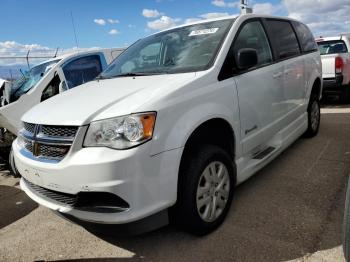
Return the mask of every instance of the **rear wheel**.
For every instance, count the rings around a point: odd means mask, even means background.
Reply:
[[[173,211],[174,213],[175,221],[192,234],[201,235],[208,234],[217,228],[224,220],[231,204],[235,185],[235,171],[232,161],[227,153],[219,147],[210,145],[205,145],[198,147],[186,156],[180,171],[180,177],[178,193],[178,201]]]
[[[318,96],[315,94],[311,94],[311,95],[307,111],[308,117],[308,127],[304,135],[310,138],[316,136],[319,130],[320,120],[321,115],[320,112],[320,104]]]

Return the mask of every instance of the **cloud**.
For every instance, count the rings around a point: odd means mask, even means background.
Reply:
[[[30,64],[33,65],[46,60],[53,57],[56,52],[56,48],[49,47],[38,44],[24,44],[13,41],[5,41],[0,43],[0,57],[12,57],[8,59],[0,58],[0,66],[7,65],[22,65],[27,63],[25,58],[27,55],[28,50],[30,50],[29,56],[29,60]],[[74,48],[63,49],[59,49],[57,54],[58,56],[69,53],[86,50],[94,49],[97,47],[87,48],[80,48],[72,47]],[[45,57],[43,58],[30,58],[34,56],[37,57]]]
[[[237,16],[240,14],[230,14],[226,12],[210,12],[212,13],[207,13],[199,15],[197,16],[199,17],[193,17],[185,19],[185,24],[188,24],[204,20],[209,19],[213,19],[221,17],[230,16]]]
[[[275,14],[284,8],[280,5],[273,5],[270,3],[258,3],[253,5],[253,9],[254,13],[259,14],[271,15]]]
[[[27,55],[28,50],[30,50],[30,56],[54,56],[56,50],[53,48],[51,48],[37,44],[23,44],[13,41],[3,41],[5,42],[0,42],[0,57],[13,57],[13,58],[7,59],[0,59],[0,65],[26,64],[26,59],[24,58],[15,58],[16,57],[26,57]],[[39,60],[34,60],[34,62],[38,61]],[[32,62],[31,59],[30,62]]]
[[[233,2],[225,2],[225,0],[213,0],[211,3],[215,6],[219,7],[232,8],[236,8],[240,6],[240,2],[237,1]]]
[[[211,19],[227,16],[229,16],[229,13],[225,12],[226,13],[215,12],[211,12],[213,13],[207,13],[199,15],[199,17],[203,18],[204,19]]]
[[[109,32],[110,35],[115,35],[119,33],[120,32],[116,29],[111,29]]]
[[[117,19],[108,19],[107,21],[111,24],[115,24],[119,23],[119,20]]]
[[[196,22],[202,20],[201,18],[189,18],[185,19],[185,22],[183,23],[187,24]]]
[[[294,18],[303,22],[307,24],[316,36],[330,36],[339,35],[340,33],[349,32],[350,30],[350,4],[349,0],[334,0],[330,1],[320,0],[310,0],[306,1],[302,0],[283,0],[282,3],[284,6],[290,17]]]
[[[152,21],[148,22],[147,24],[148,28],[155,30],[163,30],[172,27],[176,26],[176,23],[179,22],[179,19],[175,19],[164,15],[159,18],[159,19]]]
[[[94,19],[94,22],[99,25],[103,25],[102,26],[106,24],[106,21],[103,19]]]
[[[160,16],[161,14],[161,13],[154,9],[155,10],[147,9],[143,9],[142,14],[144,17],[151,18],[155,18]]]

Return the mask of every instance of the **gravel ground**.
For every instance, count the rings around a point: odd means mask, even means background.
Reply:
[[[0,176],[0,261],[110,261],[131,260],[160,261],[344,261],[341,246],[341,230],[346,184],[350,168],[350,110],[346,107],[323,108],[322,121],[319,135],[311,140],[301,138],[270,164],[246,182],[237,188],[235,198],[225,223],[215,232],[205,237],[195,237],[169,226],[140,236],[111,238],[92,234],[83,229],[60,218],[47,209],[39,206],[28,198],[18,187],[18,180],[2,172]]]

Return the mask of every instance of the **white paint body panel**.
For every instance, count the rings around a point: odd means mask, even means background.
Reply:
[[[35,195],[25,185],[21,186],[34,200],[50,208],[70,214],[82,220],[109,223],[126,223],[146,217],[171,206],[176,202],[178,171],[184,147],[188,139],[198,126],[211,119],[218,118],[227,122],[234,132],[235,146],[234,158],[237,169],[237,184],[241,183],[268,163],[306,131],[307,125],[307,107],[312,87],[316,79],[321,79],[321,64],[319,52],[310,53],[257,69],[241,75],[218,81],[218,76],[231,44],[240,25],[248,19],[261,17],[256,15],[245,15],[237,18],[226,38],[212,67],[208,70],[194,73],[129,77],[91,82],[62,94],[36,106],[23,116],[23,121],[39,124],[54,125],[77,125],[81,127],[71,150],[59,164],[40,163],[22,156],[18,144],[14,142],[13,149],[18,170],[25,178],[40,186],[68,193],[76,193],[86,188],[97,191],[114,192],[130,203],[130,212],[111,215],[95,213],[85,213],[75,210],[67,210]],[[92,121],[146,111],[156,111],[157,115],[153,139],[138,147],[127,150],[114,150],[106,148],[83,148],[82,144],[88,124]],[[271,146],[276,149],[268,157],[258,160],[251,157],[258,150]],[[255,125],[255,130],[245,133]],[[40,179],[35,178],[35,173],[39,174]]]

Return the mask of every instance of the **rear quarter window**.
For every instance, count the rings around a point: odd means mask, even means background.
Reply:
[[[293,22],[293,25],[297,34],[298,38],[300,42],[301,46],[303,52],[310,52],[318,50],[318,48],[313,35],[309,29],[306,25],[299,22]]]
[[[300,54],[300,50],[297,38],[291,25],[288,21],[275,20],[267,19],[266,24],[270,39],[271,40],[275,55],[277,60],[287,59],[287,58],[295,56]]]

